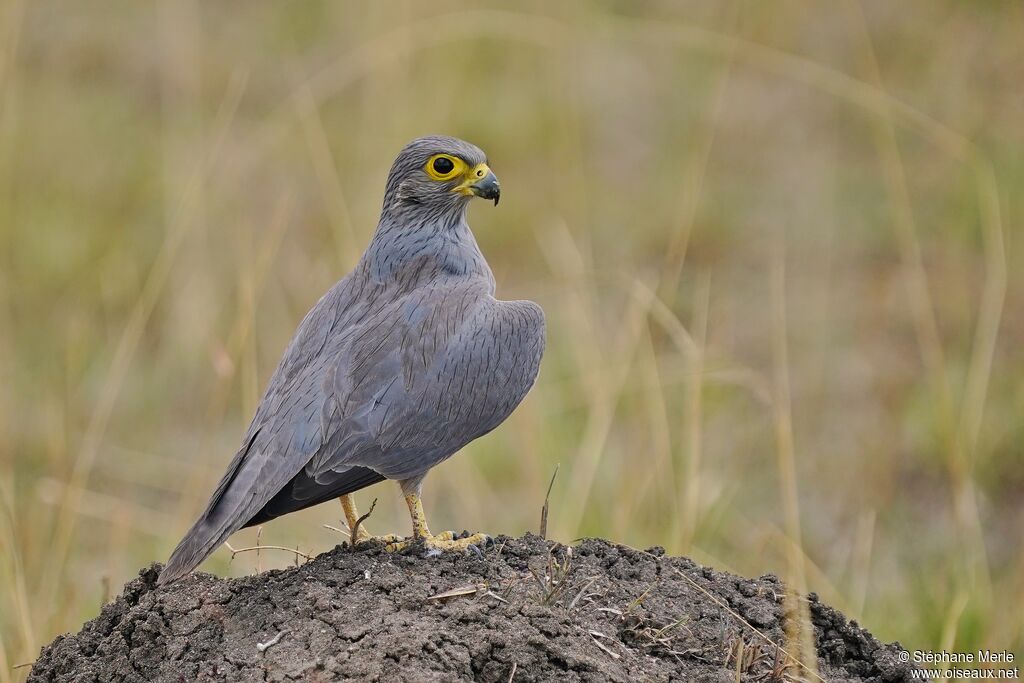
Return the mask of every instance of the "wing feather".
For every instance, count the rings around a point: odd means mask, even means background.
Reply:
[[[333,374],[333,396],[342,407],[329,431],[332,435],[304,470],[313,480],[332,470],[355,466],[368,467],[391,479],[409,479],[419,476],[472,440],[488,432],[505,420],[533,385],[544,346],[543,313],[531,302],[499,302],[482,289],[467,287],[460,290],[427,290],[395,304],[403,313],[378,326],[378,332],[365,338],[375,340],[371,349],[353,349],[351,364],[340,363]]]

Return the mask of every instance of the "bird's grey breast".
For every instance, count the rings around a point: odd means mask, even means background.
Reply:
[[[349,332],[326,381],[322,426],[326,441],[306,469],[312,477],[355,465],[369,467],[392,479],[415,477],[502,422],[523,399],[536,378],[544,343],[543,313],[531,302],[504,302],[493,299],[489,282],[479,280],[447,281],[416,288],[388,304]]]

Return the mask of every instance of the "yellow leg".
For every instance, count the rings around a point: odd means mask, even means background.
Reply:
[[[417,539],[422,539],[431,537],[420,496],[416,493],[412,493],[404,496],[411,518],[413,530],[413,537]]]
[[[405,495],[405,500],[409,510],[412,523],[413,537],[404,541],[389,543],[387,547],[388,552],[401,550],[417,542],[421,542],[428,550],[441,551],[464,551],[471,546],[478,547],[485,546],[491,540],[488,535],[481,533],[474,534],[465,538],[455,539],[452,531],[446,531],[434,536],[429,530],[427,522],[420,497],[417,493],[410,493]]]
[[[376,537],[371,535],[359,521],[359,515],[353,498],[351,494],[347,494],[339,497],[350,533],[350,542],[352,546],[369,541],[378,540],[387,543],[391,543],[401,538],[392,534]]]

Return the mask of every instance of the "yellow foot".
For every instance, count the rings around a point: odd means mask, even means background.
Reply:
[[[411,538],[388,543],[385,549],[389,552],[398,552],[422,542],[428,556],[433,556],[442,552],[451,551],[463,552],[471,550],[479,552],[494,542],[489,535],[482,533],[477,533],[464,538],[456,539],[453,531],[446,531],[435,535],[429,535],[418,538]]]
[[[358,536],[354,540],[350,539],[350,545],[355,546],[363,545],[369,543],[380,543],[390,547],[394,543],[404,541],[403,537],[395,534],[371,535],[360,528]]]

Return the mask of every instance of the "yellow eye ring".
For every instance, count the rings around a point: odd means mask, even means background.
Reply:
[[[429,158],[424,169],[428,176],[437,181],[447,181],[457,177],[465,173],[467,167],[465,162],[457,157],[445,154],[437,154]]]

